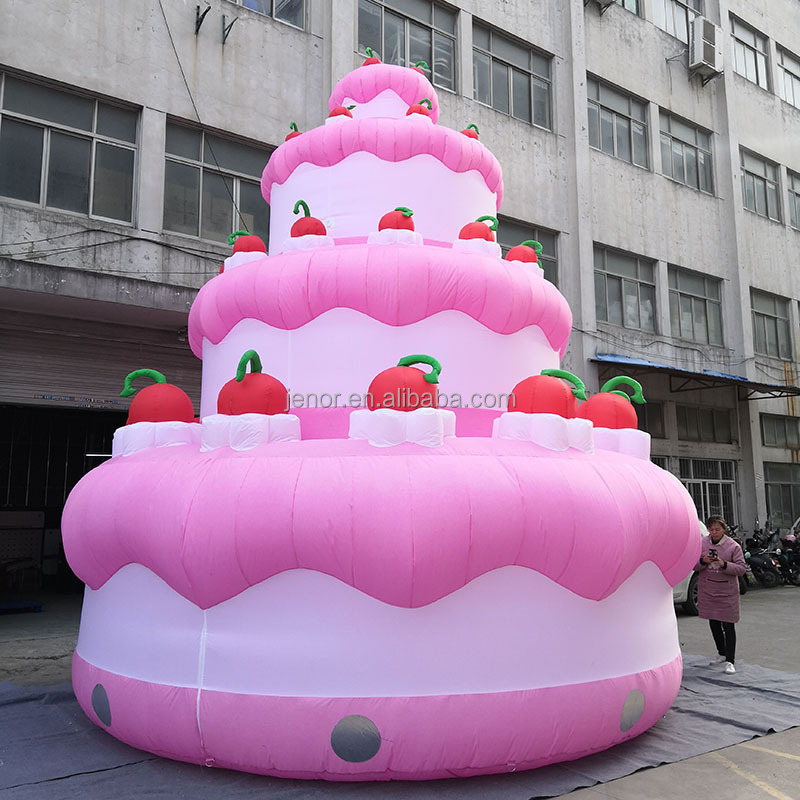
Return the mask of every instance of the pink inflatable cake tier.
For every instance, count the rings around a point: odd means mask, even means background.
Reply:
[[[272,154],[261,184],[271,208],[271,256],[255,237],[241,237],[220,274],[201,289],[188,318],[191,349],[204,361],[200,418],[178,387],[149,386],[134,397],[128,424],[115,433],[112,458],[86,475],[69,495],[62,522],[65,552],[86,590],[72,677],[77,698],[91,720],[122,741],[169,758],[284,777],[355,781],[442,778],[528,769],[593,753],[642,733],[665,713],[678,691],[682,666],[671,592],[699,557],[700,537],[694,505],[677,479],[649,462],[649,435],[637,430],[629,402],[605,390],[598,396],[612,411],[598,416],[596,397],[586,400],[579,379],[557,370],[573,323],[567,302],[537,266],[537,243],[527,242],[503,258],[494,231],[503,185],[498,163],[472,132],[440,127],[434,89],[419,70],[369,63],[340,80],[329,100],[334,115],[320,128],[294,135]],[[553,381],[562,411],[539,399],[518,410],[508,394],[531,381]],[[398,406],[374,400],[380,386],[425,392],[431,404],[404,399]],[[143,374],[161,383],[166,378],[147,368],[127,376],[126,385]]]
[[[262,176],[262,194],[271,207],[270,228],[270,254],[284,252],[294,218],[291,210],[298,199],[306,200],[314,216],[324,221],[332,237],[365,236],[375,229],[382,214],[400,205],[414,209],[417,232],[427,239],[449,242],[456,238],[465,222],[496,212],[502,201],[502,175],[499,163],[482,143],[457,131],[436,124],[438,109],[435,91],[424,76],[414,70],[388,65],[372,65],[356,70],[341,81],[331,99],[349,96],[357,101],[352,118],[343,116],[333,118],[320,128],[300,134],[276,148]],[[430,115],[406,114],[409,107],[425,97],[434,105]],[[388,92],[398,100],[393,105],[384,102]]]

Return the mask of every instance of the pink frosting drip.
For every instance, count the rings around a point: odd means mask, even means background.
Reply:
[[[329,310],[340,307],[354,309],[388,325],[405,326],[446,310],[458,310],[499,334],[510,334],[532,325],[539,326],[554,349],[564,354],[573,321],[567,302],[555,286],[517,262],[437,247],[392,245],[346,245],[280,255],[246,264],[216,277],[202,287],[189,313],[189,341],[194,354],[201,358],[203,338],[218,344],[240,320],[251,318],[283,330],[295,330]]]
[[[439,114],[438,100],[433,86],[423,74],[414,69],[381,63],[361,67],[345,75],[334,88],[329,100],[330,111],[343,104],[348,97],[358,103],[367,103],[385,90],[392,90],[405,102],[410,106],[425,98],[430,100],[432,107],[430,115],[434,123],[438,120]]]
[[[328,167],[339,163],[353,153],[368,152],[385,161],[398,162],[420,155],[430,155],[439,160],[449,169],[457,173],[475,170],[482,175],[490,191],[497,195],[496,207],[500,209],[503,193],[502,171],[499,163],[489,150],[478,141],[446,127],[434,125],[423,119],[364,118],[345,121],[334,125],[327,125],[308,131],[281,144],[273,153],[262,175],[261,186],[263,197],[269,204],[272,184],[283,184],[298,166],[308,163],[321,167]]]
[[[487,439],[456,439],[422,453],[416,444],[380,450],[363,441],[321,440],[284,443],[239,453],[226,448],[205,453],[191,446],[157,448],[107,462],[84,477],[68,498],[62,521],[65,550],[75,574],[96,590],[126,563],[143,564],[198,607],[209,608],[282,571],[301,568],[324,572],[381,601],[402,607],[419,607],[438,600],[482,574],[510,564],[532,568],[580,596],[597,600],[609,596],[646,561],[652,561],[672,586],[685,577],[700,554],[700,535],[694,504],[676,478],[651,464],[614,453],[551,452],[530,443]]]

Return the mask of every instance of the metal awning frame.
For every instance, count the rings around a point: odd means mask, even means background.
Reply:
[[[606,368],[617,367],[634,376],[650,373],[668,374],[670,393],[677,393],[710,389],[737,388],[737,400],[744,402],[772,398],[783,398],[793,396],[800,396],[800,387],[791,385],[779,385],[754,382],[734,376],[718,375],[691,371],[669,366],[623,360],[618,361],[595,357],[588,359]]]

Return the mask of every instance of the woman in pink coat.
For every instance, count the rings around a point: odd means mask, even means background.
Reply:
[[[735,655],[736,639],[735,624],[740,618],[739,589],[738,577],[746,572],[746,565],[740,545],[727,535],[729,531],[728,525],[721,516],[712,516],[705,522],[710,536],[703,538],[701,557],[694,569],[698,574],[698,613],[701,618],[708,619],[719,656],[718,662],[725,662],[724,671],[729,674],[735,673]]]

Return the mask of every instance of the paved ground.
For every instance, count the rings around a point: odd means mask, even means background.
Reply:
[[[566,796],[577,800],[660,800],[707,795],[732,800],[800,800],[800,732],[800,728],[758,739],[677,763],[647,770],[588,789],[577,790]],[[69,679],[71,654],[76,642],[81,595],[54,595],[41,598],[44,602],[43,612],[0,615],[0,680],[11,680],[23,685],[50,685]],[[742,598],[743,620],[737,627],[739,643],[737,656],[740,660],[787,672],[800,672],[800,587],[781,587],[773,590],[753,589]],[[711,655],[715,653],[707,622],[679,613],[678,618],[681,644],[686,652]]]

